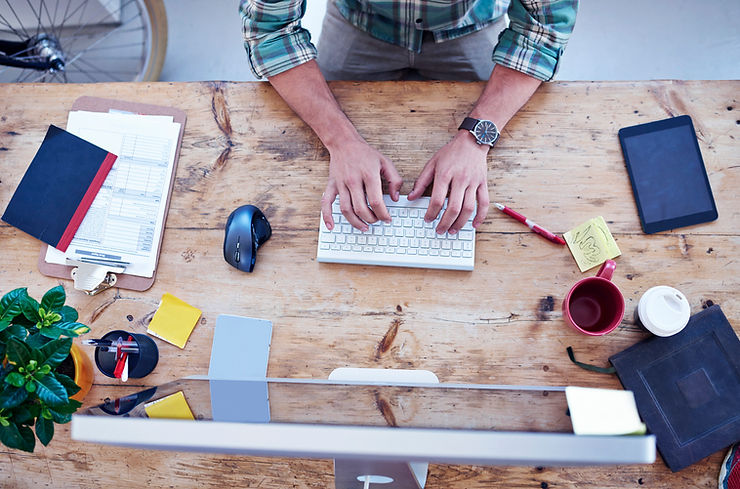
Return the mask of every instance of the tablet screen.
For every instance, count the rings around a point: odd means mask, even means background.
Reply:
[[[716,209],[703,162],[690,118],[683,116],[677,118],[626,128],[620,131],[620,137],[638,207],[645,231],[650,233],[716,219]]]

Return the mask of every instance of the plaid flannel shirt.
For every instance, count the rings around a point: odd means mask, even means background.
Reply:
[[[575,22],[578,0],[327,0],[335,2],[340,12],[350,23],[374,37],[420,53],[423,31],[432,31],[436,42],[452,39],[480,30],[505,13],[509,16],[509,25],[500,35],[498,44],[493,48],[492,60],[496,63],[517,70],[544,81],[552,79]],[[258,78],[273,76],[315,58],[316,49],[307,30],[301,27],[300,21],[305,12],[306,0],[241,0],[240,13],[242,17],[244,42],[252,71]]]

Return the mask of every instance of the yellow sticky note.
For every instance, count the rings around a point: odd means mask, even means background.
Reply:
[[[155,313],[148,327],[148,333],[183,349],[188,339],[201,315],[201,311],[172,295],[166,292],[162,297],[159,307]]]
[[[589,220],[564,234],[564,238],[571,252],[574,257],[581,272],[583,272],[601,264],[608,259],[612,259],[622,254],[621,253],[602,216],[598,216]]]
[[[144,405],[145,412],[149,418],[180,419],[195,420],[194,415],[190,409],[182,390],[173,394]]]

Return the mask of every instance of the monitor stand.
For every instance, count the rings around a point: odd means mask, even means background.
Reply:
[[[335,489],[424,489],[428,470],[428,463],[422,462],[392,462],[368,460],[340,459],[334,459]],[[329,376],[329,380],[347,381],[392,382],[419,383],[440,383],[435,373],[425,370],[385,369],[363,368],[337,368]]]

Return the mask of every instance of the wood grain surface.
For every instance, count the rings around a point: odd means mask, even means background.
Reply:
[[[740,175],[738,81],[555,83],[545,85],[506,127],[488,162],[491,200],[504,202],[558,234],[598,215],[604,216],[621,250],[614,279],[626,297],[628,311],[619,329],[604,337],[585,337],[567,328],[561,317],[561,302],[571,284],[592,271],[581,274],[566,248],[555,246],[493,209],[478,232],[475,271],[461,272],[322,264],[315,262],[320,199],[328,173],[328,153],[309,128],[296,117],[267,83],[187,83],[68,85],[0,84],[0,208],[5,208],[50,124],[65,127],[68,110],[77,97],[87,95],[177,106],[189,115],[156,280],[146,293],[113,289],[92,298],[72,289],[72,281],[43,277],[35,266],[41,242],[0,222],[0,294],[24,285],[35,298],[61,282],[93,338],[115,328],[144,332],[165,291],[201,308],[204,314],[184,350],[158,340],[161,361],[150,376],[122,386],[96,371],[95,384],[85,400],[85,407],[192,374],[207,374],[215,318],[223,312],[272,320],[273,334],[268,376],[324,378],[336,367],[424,368],[435,372],[442,382],[457,382],[620,387],[617,377],[584,371],[569,362],[564,349],[572,345],[580,361],[604,365],[608,357],[649,336],[635,325],[632,313],[641,294],[651,286],[665,283],[684,291],[695,313],[713,302],[720,305],[736,331],[740,331]],[[0,487],[200,487],[333,488],[332,462],[146,451],[71,442],[68,426],[58,426],[53,443],[28,454],[0,447]],[[643,235],[616,134],[619,128],[681,114],[692,116],[719,211],[718,221],[655,235]],[[429,82],[338,82],[331,85],[342,107],[364,137],[397,164],[407,194],[424,164],[453,134],[483,88],[479,83]],[[671,473],[659,458],[653,465],[589,468],[430,466],[427,489],[588,487],[715,488],[722,453],[717,453],[678,473]],[[270,220],[274,235],[260,250],[254,273],[246,274],[229,267],[222,258],[223,228],[230,211],[247,202],[259,206]]]

